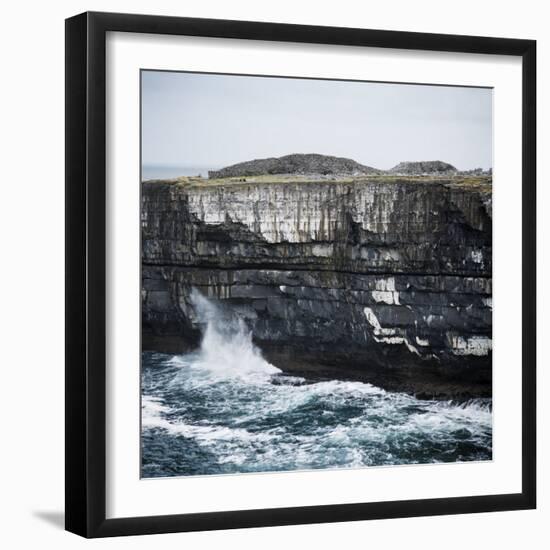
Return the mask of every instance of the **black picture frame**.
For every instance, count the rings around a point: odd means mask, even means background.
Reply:
[[[529,509],[536,507],[536,108],[536,41],[529,40],[433,34],[204,19],[88,12],[66,19],[66,452],[66,530],[85,537],[99,537],[252,527]],[[287,42],[362,46],[517,56],[521,58],[523,75],[522,168],[522,339],[522,492],[511,494],[301,507],[106,519],[106,440],[106,316],[106,119],[105,101],[106,79],[106,35],[107,31],[280,41]]]

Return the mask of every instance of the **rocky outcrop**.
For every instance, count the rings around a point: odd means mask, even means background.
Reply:
[[[362,165],[355,161],[350,159],[318,154],[292,154],[277,158],[258,159],[240,163],[215,171],[209,171],[209,178],[245,177],[250,176],[281,174],[289,174],[300,175],[307,174],[330,175],[363,175],[380,173],[372,167]]]
[[[450,164],[437,160],[435,161],[428,161],[402,162],[392,168],[389,172],[394,174],[405,175],[450,175],[458,173],[457,168]]]
[[[292,175],[296,176],[309,175],[318,176],[321,180],[323,176],[332,176],[336,177],[378,175],[423,176],[452,176],[457,175],[492,176],[492,169],[485,171],[480,168],[464,171],[460,171],[451,164],[437,160],[433,161],[409,161],[401,162],[389,170],[382,170],[361,164],[351,159],[318,154],[292,154],[277,158],[257,159],[236,164],[208,173],[210,179],[241,178],[270,175]]]
[[[308,376],[362,379],[390,389],[409,391],[425,397],[460,397],[483,396],[491,394],[491,329],[492,325],[491,252],[492,235],[490,186],[457,185],[449,180],[423,182],[398,179],[362,179],[350,182],[192,184],[145,182],[142,189],[142,316],[144,348],[178,352],[198,345],[202,327],[189,296],[193,287],[241,316],[252,330],[254,341],[273,364],[287,371]]]

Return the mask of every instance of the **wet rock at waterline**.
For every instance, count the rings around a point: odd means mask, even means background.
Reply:
[[[234,312],[250,330],[255,344],[274,367],[300,376],[362,380],[390,390],[411,392],[423,397],[462,398],[490,396],[491,392],[492,327],[491,188],[489,179],[474,182],[455,177],[427,178],[354,177],[345,181],[270,181],[264,177],[248,182],[193,180],[165,182],[145,182],[142,186],[142,303],[143,345],[146,350],[177,352],[198,347],[204,327],[191,298],[193,289]]]

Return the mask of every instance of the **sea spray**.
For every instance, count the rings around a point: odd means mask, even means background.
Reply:
[[[231,312],[222,308],[206,298],[194,288],[191,293],[191,301],[197,316],[206,326],[201,343],[200,350],[195,366],[196,368],[221,378],[239,377],[248,382],[268,382],[271,376],[282,371],[264,360],[260,351],[253,343],[251,331],[247,328],[243,320]]]
[[[490,399],[461,403],[418,400],[408,394],[388,392],[366,383],[334,380],[304,383],[303,379],[284,375],[261,356],[244,321],[230,309],[222,306],[194,290],[191,295],[196,321],[203,329],[202,344],[196,352],[175,356],[146,352],[142,356],[142,473],[144,477],[220,474],[328,468],[341,468],[446,462],[491,460],[492,455],[492,413]]]

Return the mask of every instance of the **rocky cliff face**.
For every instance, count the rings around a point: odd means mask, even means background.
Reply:
[[[270,361],[281,369],[305,375],[361,379],[391,389],[409,391],[423,396],[460,397],[491,395],[491,329],[492,325],[491,272],[491,187],[454,184],[450,180],[424,182],[371,178],[351,182],[187,184],[179,182],[144,182],[142,192],[142,300],[143,348],[178,352],[198,345],[202,320],[198,319],[189,296],[193,287],[235,311],[250,326],[255,341]]]

